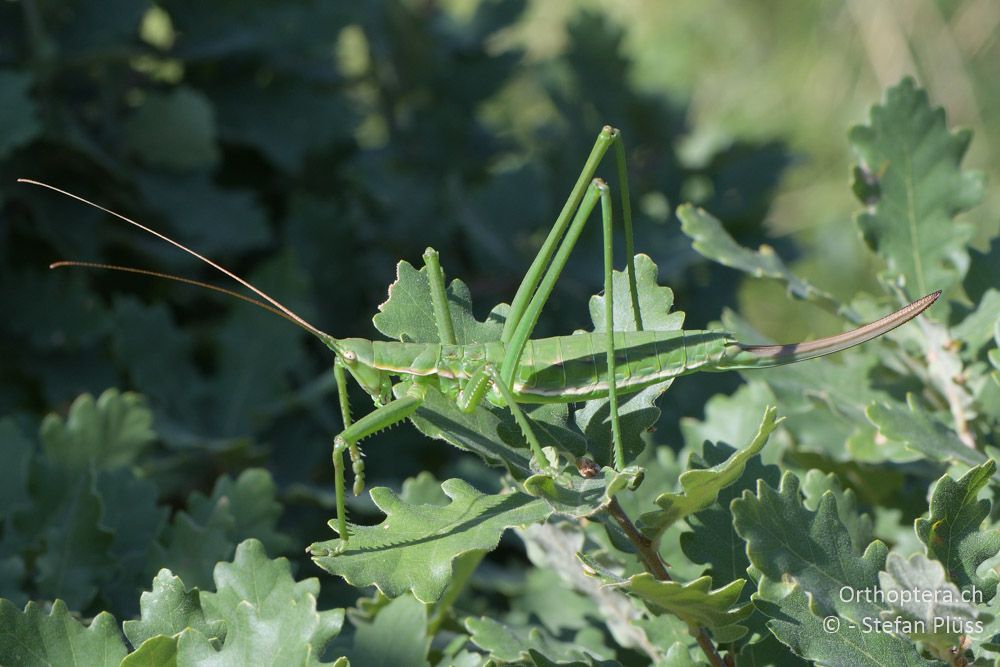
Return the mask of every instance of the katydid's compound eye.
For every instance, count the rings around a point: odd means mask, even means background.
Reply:
[[[345,363],[353,365],[357,360],[357,356],[355,352],[351,351],[347,351],[343,353],[343,358]]]

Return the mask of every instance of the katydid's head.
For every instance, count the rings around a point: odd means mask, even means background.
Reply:
[[[383,372],[374,367],[374,351],[372,341],[359,338],[348,338],[344,339],[333,339],[329,344],[351,375],[366,392],[374,396],[384,397],[386,386],[386,378]]]

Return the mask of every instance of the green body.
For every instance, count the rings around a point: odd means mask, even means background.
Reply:
[[[608,373],[607,332],[553,337],[526,341],[512,375],[510,393],[518,403],[568,403],[608,397],[613,387],[618,393],[630,393],[674,377],[700,371],[720,371],[771,367],[831,354],[875,338],[919,314],[937,299],[940,292],[928,295],[883,318],[854,330],[814,341],[780,345],[744,345],[727,332],[707,330],[637,331],[613,332],[613,373]],[[371,394],[390,401],[391,376],[421,378],[423,382],[438,380],[438,388],[451,397],[486,367],[500,367],[508,352],[508,345],[502,342],[471,344],[409,343],[393,341],[371,341],[359,338],[337,339],[326,336],[323,341],[337,353],[353,376]],[[492,391],[486,396],[493,404],[503,407],[509,404],[499,392]]]
[[[609,381],[604,333],[561,336],[527,341],[514,374],[511,390],[519,403],[565,403],[608,397]],[[711,331],[642,331],[615,333],[615,352],[614,375],[617,391],[629,393],[689,372],[728,370],[727,345],[732,353],[735,342],[727,333]],[[467,381],[485,364],[501,365],[508,346],[502,343],[451,345],[346,339],[338,342],[356,351],[360,348],[371,349],[370,367],[395,376],[433,377],[447,380]],[[457,392],[458,382],[446,382],[440,386],[448,395]],[[490,393],[490,401],[497,405],[506,405],[498,394]]]

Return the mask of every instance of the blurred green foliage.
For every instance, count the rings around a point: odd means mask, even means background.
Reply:
[[[447,275],[462,277],[481,306],[509,299],[567,195],[598,130],[606,122],[622,129],[628,153],[638,249],[652,257],[694,329],[737,302],[758,331],[788,340],[828,332],[836,320],[814,307],[776,298],[781,286],[741,286],[735,271],[707,262],[694,252],[673,215],[674,206],[689,200],[711,211],[740,244],[754,249],[765,241],[817,286],[844,300],[874,282],[879,268],[848,221],[858,206],[848,188],[849,147],[843,132],[902,73],[915,73],[954,120],[978,132],[967,164],[997,178],[1000,166],[989,158],[1000,139],[1000,11],[990,0],[924,0],[900,10],[887,1],[867,3],[590,1],[575,3],[511,0],[232,3],[20,0],[0,3],[0,304],[0,423],[13,471],[28,471],[28,438],[51,409],[66,414],[77,395],[121,386],[142,393],[157,439],[138,424],[121,453],[136,471],[62,484],[74,462],[70,440],[43,429],[46,460],[34,476],[60,488],[19,531],[6,530],[0,545],[0,597],[65,597],[74,611],[135,615],[139,591],[162,564],[183,575],[187,586],[209,582],[212,563],[231,557],[237,541],[252,535],[264,540],[270,554],[330,537],[330,438],[340,428],[328,355],[285,321],[211,293],[112,272],[46,269],[54,259],[75,259],[139,266],[220,283],[218,276],[174,249],[73,201],[13,182],[19,176],[54,183],[161,230],[245,276],[327,332],[340,336],[378,336],[370,322],[401,258],[416,263],[427,245],[438,249]],[[49,536],[102,546],[68,588],[56,590],[46,562],[22,564],[11,555],[38,546],[31,524],[66,515],[72,526],[103,515],[94,488],[110,494],[135,490],[156,559],[104,534]],[[366,465],[371,482],[396,488],[417,470],[436,470],[442,478],[458,471],[491,492],[495,482],[474,463],[404,425],[371,441]],[[600,233],[587,230],[538,328],[540,336],[588,326],[587,298],[600,289]],[[735,389],[738,377],[690,377],[664,397],[657,442],[678,447],[681,416],[702,417],[710,395]],[[997,194],[968,216],[980,251],[996,229]],[[264,497],[253,516],[234,516],[219,499],[241,486]],[[358,592],[327,576],[320,595],[339,604],[352,603]],[[8,507],[45,497],[44,489],[10,489]],[[482,614],[505,584],[478,582]],[[973,269],[964,286],[974,302],[984,292]],[[355,519],[376,515],[368,500],[352,505]],[[269,503],[276,495],[284,505],[279,532]],[[108,555],[119,568],[89,581]]]
[[[0,323],[0,412],[14,414],[31,433],[39,416],[87,391],[96,395],[111,385],[136,389],[149,399],[163,443],[155,473],[163,490],[183,496],[193,488],[209,489],[219,473],[266,462],[281,481],[329,485],[329,437],[338,427],[327,356],[285,322],[198,290],[118,273],[45,269],[55,259],[78,259],[138,266],[221,282],[218,277],[174,249],[72,201],[13,183],[20,176],[60,185],[164,231],[248,278],[335,335],[377,336],[368,321],[384,297],[398,258],[416,260],[428,244],[440,250],[446,273],[464,278],[479,304],[508,300],[566,196],[598,131],[605,122],[622,128],[629,151],[637,218],[637,247],[658,259],[677,290],[698,259],[668,216],[684,189],[697,188],[743,241],[755,245],[771,194],[790,158],[779,143],[726,146],[702,165],[685,166],[673,148],[686,129],[684,103],[634,87],[623,25],[592,9],[568,17],[563,52],[538,60],[517,45],[533,11],[522,2],[486,2],[458,7],[387,0],[356,5],[312,2],[204,7],[196,3],[4,3],[0,8],[0,50],[2,250],[0,304],[10,316]],[[547,311],[540,332],[562,333],[587,323],[586,297],[600,287],[600,234],[586,233]],[[376,482],[445,462],[448,454],[427,446],[409,429],[399,429],[380,442],[369,458],[369,473]],[[712,279],[702,268],[702,286],[690,290],[689,326],[715,316],[732,298],[734,281]],[[667,423],[696,410],[714,386],[695,380]]]

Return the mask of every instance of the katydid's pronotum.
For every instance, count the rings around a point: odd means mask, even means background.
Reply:
[[[608,397],[615,468],[626,465],[619,421],[617,397],[686,373],[769,367],[830,354],[875,338],[920,314],[936,300],[941,292],[932,293],[875,322],[846,333],[810,342],[781,345],[743,345],[725,331],[643,331],[635,276],[632,226],[624,151],[618,129],[604,127],[574,188],[515,295],[499,342],[457,345],[443,277],[436,252],[429,248],[424,255],[439,343],[410,343],[334,337],[318,329],[272,297],[216,263],[168,237],[126,217],[53,186],[22,178],[22,182],[42,186],[91,205],[166,241],[205,262],[257,295],[260,300],[221,288],[146,270],[75,262],[57,262],[51,266],[99,266],[199,284],[246,300],[284,317],[319,338],[335,355],[334,370],[344,428],[334,439],[333,458],[339,533],[345,545],[349,538],[345,507],[344,452],[352,462],[356,496],[364,487],[364,467],[359,441],[414,414],[424,402],[429,387],[434,387],[453,400],[461,411],[471,412],[484,401],[509,409],[531,450],[534,462],[541,469],[551,466],[520,403],[567,403]],[[612,202],[608,186],[595,176],[596,168],[613,145],[621,194],[629,292],[635,330],[572,335],[530,340],[539,316],[586,223],[599,201],[603,227],[605,320],[613,323],[612,278]],[[375,410],[352,422],[346,391],[348,374],[374,399]]]

